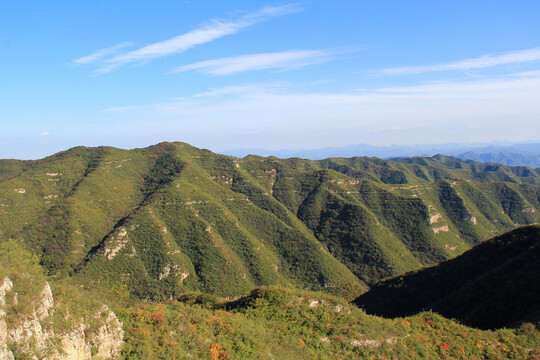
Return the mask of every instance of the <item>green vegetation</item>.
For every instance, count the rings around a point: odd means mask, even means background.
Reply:
[[[436,266],[383,281],[377,284],[368,292],[356,299],[354,303],[365,309],[369,313],[387,317],[406,316],[427,310],[433,310],[449,318],[455,318],[468,325],[486,329],[508,326],[518,326],[525,322],[540,323],[540,305],[538,301],[540,293],[540,267],[538,261],[540,254],[540,225],[519,228],[503,235],[482,243],[460,256]]]
[[[7,320],[12,322],[17,321],[18,314],[27,314],[31,312],[32,308],[32,303],[36,302],[42,292],[45,281],[42,269],[37,262],[37,257],[31,254],[13,240],[0,244],[0,286],[4,286],[7,281],[6,278],[13,284],[13,291],[4,293],[8,298],[4,300],[7,308],[5,309]],[[13,298],[17,293],[17,300],[14,304]]]
[[[90,336],[103,331],[104,320],[110,314],[108,308],[103,306],[99,292],[82,288],[66,280],[58,280],[48,279],[43,273],[43,268],[39,265],[37,256],[33,255],[23,246],[12,240],[0,244],[0,323],[3,333],[0,342],[2,358],[10,358],[8,352],[18,359],[47,358],[56,358],[55,354],[61,353],[72,345],[68,338],[77,336],[77,332],[84,330],[85,334]],[[88,340],[94,349],[97,345],[93,340]]]
[[[423,291],[414,288],[414,297],[405,319],[384,319],[368,315],[348,302],[362,294],[378,281],[455,257],[480,242],[520,225],[540,222],[540,175],[531,169],[476,163],[443,156],[392,160],[370,158],[330,159],[319,161],[250,156],[242,159],[219,155],[181,143],[163,143],[145,149],[123,150],[107,147],[92,148],[78,147],[38,161],[0,160],[0,276],[10,276],[22,301],[7,311],[7,320],[34,307],[45,281],[49,282],[58,300],[53,325],[58,333],[97,310],[104,302],[119,316],[126,334],[121,359],[228,358],[330,359],[371,358],[390,359],[427,358],[537,358],[540,339],[534,324],[524,324],[514,330],[479,331],[429,312],[416,313],[430,308],[473,325],[489,328],[538,321],[535,304],[539,290],[528,285],[536,265],[532,259],[538,246],[529,247],[529,256],[515,249],[484,250],[504,240],[493,240],[473,249],[478,265],[457,271],[468,280],[442,280],[465,285],[458,288],[443,286],[428,276],[419,281]],[[500,307],[524,310],[495,316],[477,297],[485,294],[497,299]],[[470,313],[451,312],[452,306],[501,321],[495,324],[475,323]],[[392,283],[398,292],[409,275],[397,280],[387,280],[377,284],[367,296]],[[489,271],[472,278],[476,268]],[[531,236],[517,232],[515,236],[531,240]],[[457,306],[447,299],[461,299]]]
[[[391,320],[367,315],[361,310],[341,299],[321,293],[294,291],[278,288],[260,288],[254,290],[248,295],[233,301],[229,301],[205,294],[186,294],[178,299],[164,304],[139,303],[120,311],[126,333],[123,359],[182,359],[187,358],[214,359],[358,359],[363,358],[388,359],[533,359],[539,355],[540,334],[531,323],[514,330],[482,331],[464,326],[433,313],[427,312],[410,317]]]
[[[363,358],[390,359],[432,359],[436,358],[473,359],[534,359],[540,356],[540,333],[532,323],[525,323],[513,330],[484,331],[464,326],[431,312],[424,312],[407,318],[387,319],[371,316],[342,298],[323,293],[271,287],[256,288],[246,295],[231,301],[211,294],[189,292],[165,302],[146,302],[134,300],[125,287],[101,288],[90,285],[76,287],[63,280],[51,280],[55,299],[54,318],[41,326],[60,335],[82,320],[87,325],[86,332],[98,331],[107,315],[92,318],[87,315],[95,313],[104,300],[121,320],[124,331],[124,345],[117,359],[186,359],[190,358],[211,359],[340,359]],[[7,303],[5,320],[11,328],[26,316],[30,316],[34,308],[40,304],[45,277],[35,257],[17,243],[11,241],[0,245],[0,275],[9,277],[15,286],[5,297]],[[21,344],[7,346],[18,359],[34,353],[44,357],[61,344],[53,342],[40,350]],[[535,235],[516,231],[506,236],[520,242],[521,236],[537,238],[537,226]],[[92,343],[96,350],[99,343]]]
[[[102,286],[124,286],[133,297],[141,299],[165,299],[189,291],[201,291],[227,297],[241,296],[254,287],[273,285],[323,291],[352,298],[367,290],[368,284],[458,255],[476,243],[515,227],[540,221],[540,177],[536,171],[499,165],[487,165],[443,156],[392,160],[359,157],[348,159],[339,158],[317,161],[249,156],[243,159],[219,155],[181,143],[162,143],[145,149],[123,150],[107,147],[92,148],[78,147],[38,161],[0,160],[0,236],[25,243],[37,255],[47,274]]]
[[[477,243],[478,239],[471,221],[472,216],[466,207],[464,201],[457,193],[452,186],[452,185],[445,181],[439,180],[433,185],[438,196],[439,201],[445,213],[457,228],[461,237],[471,244]]]

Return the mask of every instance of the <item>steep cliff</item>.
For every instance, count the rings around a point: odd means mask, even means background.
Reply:
[[[119,354],[123,341],[124,333],[121,323],[116,316],[106,305],[96,306],[95,302],[84,305],[80,312],[77,308],[82,304],[72,304],[73,299],[60,299],[56,303],[49,283],[41,276],[39,266],[35,263],[30,255],[12,241],[1,245],[0,252],[0,267],[3,277],[0,284],[0,358],[8,360],[22,358],[59,360],[102,359],[110,359]],[[77,291],[77,289],[66,289],[70,291]]]

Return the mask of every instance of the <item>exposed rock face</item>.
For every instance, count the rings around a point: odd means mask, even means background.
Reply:
[[[7,349],[6,338],[7,340],[7,328],[5,320],[4,320],[6,313],[4,310],[6,304],[5,297],[6,293],[12,290],[13,284],[7,276],[0,287],[0,358],[3,359],[10,360],[14,359],[13,353]]]
[[[54,325],[54,314],[56,309],[53,296],[50,286],[46,283],[39,297],[31,304],[29,311],[11,316],[7,314],[7,309],[17,304],[17,294],[13,294],[13,282],[6,276],[0,286],[0,359],[13,360],[17,354],[36,359],[67,360],[78,360],[95,358],[106,359],[114,358],[118,354],[123,343],[124,332],[121,324],[115,314],[104,304],[99,310],[76,322],[68,315],[64,315],[64,321],[69,324],[69,328],[64,329],[59,333],[55,332]]]

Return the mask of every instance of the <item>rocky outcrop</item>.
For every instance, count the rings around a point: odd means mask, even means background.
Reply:
[[[118,355],[123,342],[124,333],[121,323],[116,316],[106,305],[81,319],[73,319],[68,312],[54,315],[59,310],[55,305],[52,290],[47,282],[40,294],[29,303],[19,306],[18,294],[13,290],[13,282],[6,276],[0,286],[0,359],[10,360],[20,356],[36,359],[67,360],[78,360],[95,358],[102,359],[110,359]],[[55,329],[54,322],[59,316],[66,325],[59,331]]]

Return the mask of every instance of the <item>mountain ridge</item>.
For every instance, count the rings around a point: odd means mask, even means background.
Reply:
[[[138,298],[166,297],[181,292],[196,290],[233,297],[262,285],[289,286],[329,292],[348,297],[359,295],[377,280],[432,264],[457,255],[479,242],[521,224],[538,222],[540,173],[535,169],[469,162],[446,156],[389,160],[362,157],[325,159],[321,161],[251,157],[241,159],[217,154],[182,143],[162,143],[147,148],[128,150],[105,147],[94,148],[78,147],[35,161],[0,160],[1,237],[24,241],[40,258],[40,262],[51,275],[75,278],[98,285],[123,286]]]
[[[385,280],[372,287],[369,291],[352,302],[363,308],[368,313],[386,317],[409,316],[419,312],[429,310],[437,312],[446,317],[460,320],[464,324],[485,329],[518,326],[524,322],[538,323],[540,319],[540,305],[538,301],[540,290],[537,279],[540,274],[540,225],[533,225],[519,228],[484,242],[461,255],[438,265]]]
[[[276,156],[280,158],[297,157],[314,160],[320,160],[332,157],[345,157],[366,156],[390,159],[408,157],[430,157],[440,154],[457,157],[463,160],[471,160],[482,162],[500,163],[512,166],[526,166],[534,168],[540,167],[540,143],[536,142],[510,144],[502,143],[460,143],[438,144],[377,146],[365,144],[349,145],[341,147],[332,147],[308,150],[304,149],[290,150],[268,150],[256,148],[221,151],[219,153],[238,157],[242,157],[252,154],[263,156]]]

